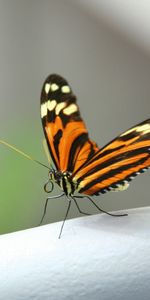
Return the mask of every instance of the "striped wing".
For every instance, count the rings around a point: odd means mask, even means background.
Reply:
[[[89,139],[87,130],[83,121],[80,115],[80,111],[76,102],[76,98],[66,80],[60,76],[55,74],[48,76],[48,77],[44,83],[41,94],[41,117],[44,131],[48,147],[53,161],[57,170],[64,172],[66,171],[71,172],[75,172],[94,155],[95,152],[99,150],[97,146],[93,141]]]
[[[126,188],[131,180],[137,175],[141,173],[150,167],[150,119],[149,119],[135,126],[123,133],[100,150],[95,153],[91,159],[87,162],[72,175],[72,179],[77,186],[78,192],[89,195],[97,195],[104,192],[111,190],[122,190]]]

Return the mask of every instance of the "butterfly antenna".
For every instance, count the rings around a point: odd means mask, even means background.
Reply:
[[[37,163],[38,164],[48,169],[49,169],[49,167],[39,161],[34,159],[30,156],[17,148],[3,140],[0,140],[0,143],[13,150],[23,156],[29,160],[30,160]]]

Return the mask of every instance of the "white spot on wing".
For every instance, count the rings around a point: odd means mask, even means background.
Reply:
[[[63,86],[61,88],[62,93],[70,93],[70,91],[71,91],[69,86],[67,85]]]
[[[136,131],[140,132],[144,132],[142,133],[145,134],[150,133],[150,124],[144,124],[142,125],[136,128],[138,129]]]
[[[41,106],[41,118],[45,117],[47,114],[47,103],[43,103]]]
[[[48,100],[47,105],[48,110],[51,111],[54,109],[57,104],[56,100]]]
[[[70,115],[78,110],[77,105],[73,104],[70,105],[66,108],[63,110],[63,113],[67,115]]]
[[[45,90],[46,94],[48,94],[51,86],[49,83],[46,83],[45,86]]]
[[[56,83],[52,83],[54,84],[51,84],[51,91],[53,92],[59,89],[59,87]]]
[[[57,104],[56,109],[55,108],[56,115],[59,115],[60,111],[66,106],[66,103],[64,102],[60,102],[62,103]]]
[[[118,191],[122,191],[126,190],[129,186],[129,183],[125,181],[124,182],[123,184],[118,184],[117,187],[112,189],[112,191],[117,192]]]

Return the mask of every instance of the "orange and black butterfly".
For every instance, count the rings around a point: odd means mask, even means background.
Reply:
[[[60,195],[47,198],[43,215],[41,222],[45,216],[48,200],[51,198],[58,198],[64,195],[70,200],[64,221],[66,219],[71,203],[73,199],[79,211],[83,213],[80,208],[77,201],[78,198],[86,197],[101,211],[106,212],[99,208],[96,203],[92,200],[91,196],[96,195],[103,194],[109,191],[121,191],[126,189],[133,178],[146,170],[150,167],[150,119],[147,120],[133,127],[121,134],[116,138],[100,149],[95,142],[90,139],[85,125],[80,114],[79,108],[76,102],[76,97],[73,93],[71,88],[65,79],[58,75],[52,73],[44,82],[41,94],[41,117],[45,136],[50,154],[54,165],[49,168],[49,178],[48,182],[53,186],[50,191],[45,184],[45,192],[51,192],[55,183],[58,184],[62,191]],[[23,155],[27,158],[35,161],[43,166],[47,167],[38,161],[33,159],[28,155],[0,139],[0,143],[2,143]],[[62,224],[61,232],[63,227]]]
[[[89,196],[103,194],[109,191],[117,191],[126,189],[133,178],[146,170],[150,167],[150,119],[147,120],[131,128],[120,135],[101,149],[89,137],[85,124],[82,119],[80,113],[79,108],[76,102],[76,97],[73,93],[71,88],[65,79],[58,75],[52,73],[45,81],[42,89],[41,98],[41,115],[44,132],[50,154],[54,164],[49,173],[49,179],[52,183],[56,182],[60,187],[63,193],[57,197],[64,195],[76,201],[77,195],[85,196],[91,199]]]

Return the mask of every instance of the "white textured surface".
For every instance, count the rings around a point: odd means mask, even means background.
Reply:
[[[0,237],[0,300],[21,300],[37,299],[41,300],[56,299],[67,300],[82,299],[98,300],[113,299],[118,300],[122,299],[150,300],[150,208],[141,208],[143,209],[129,210],[129,217],[115,218],[104,215],[99,215],[66,221],[62,237],[59,241],[58,234],[60,229],[61,223],[57,223],[32,229],[5,235]]]

